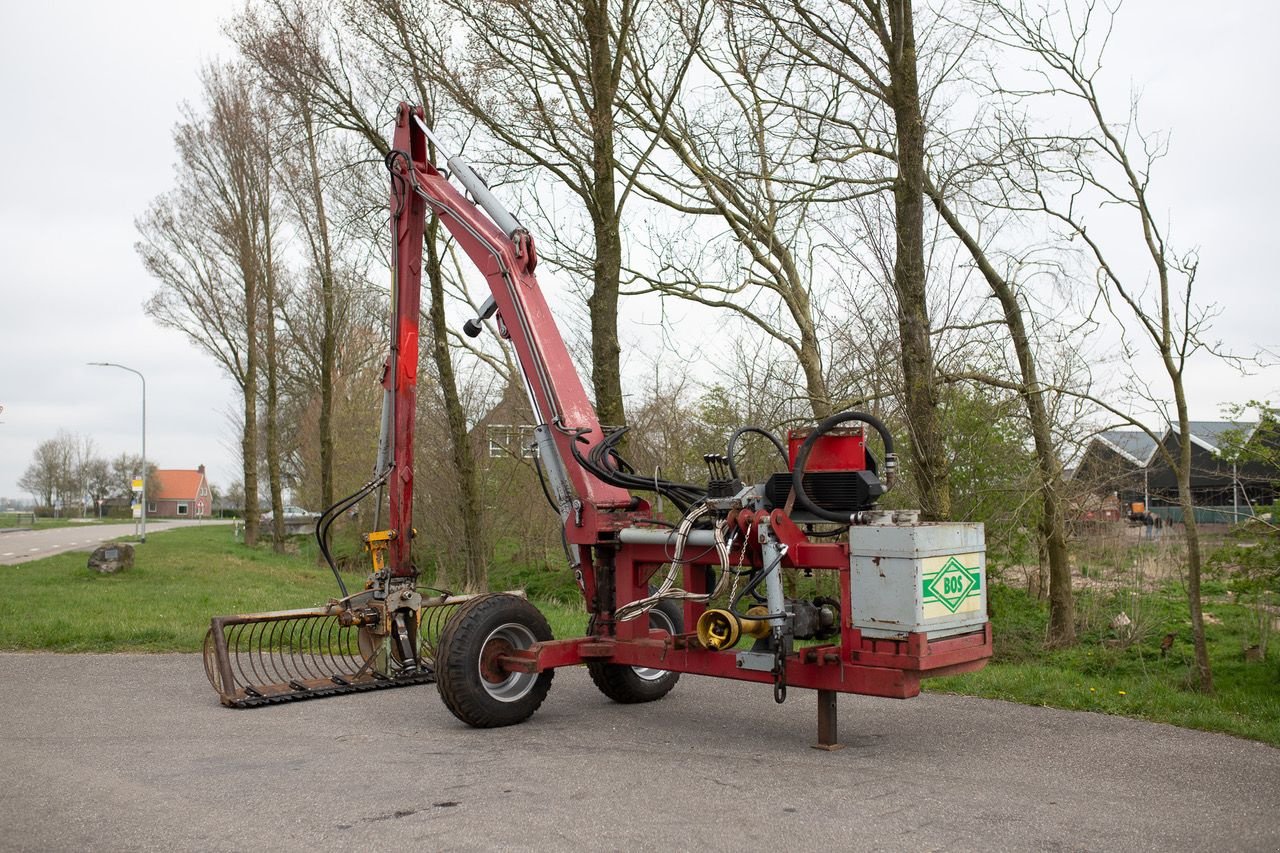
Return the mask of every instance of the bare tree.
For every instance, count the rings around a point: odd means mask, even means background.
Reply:
[[[1016,263],[1003,270],[997,268],[997,261],[987,247],[972,233],[947,199],[945,192],[928,180],[926,185],[930,198],[942,219],[966,248],[997,301],[1016,356],[1019,379],[1015,380],[971,368],[943,371],[949,380],[972,380],[1017,392],[1027,409],[1039,479],[1037,490],[1042,505],[1039,526],[1049,573],[1050,624],[1049,643],[1055,647],[1075,643],[1075,618],[1063,499],[1063,476],[1058,444],[1053,433],[1049,399],[1050,393],[1040,379],[1033,337],[1029,328],[1017,278],[1020,268]]]
[[[860,185],[881,174],[875,160],[890,164],[891,172],[883,174],[892,195],[896,238],[890,282],[896,304],[902,371],[901,407],[909,432],[913,472],[924,516],[933,519],[947,519],[951,512],[948,466],[939,413],[939,399],[930,324],[925,256],[925,104],[919,77],[915,14],[911,0],[744,0],[736,5],[772,26],[780,37],[779,52],[811,77],[811,96],[798,106],[813,128],[813,158],[846,169]]]
[[[350,9],[346,22],[334,20],[322,4],[274,0],[240,18],[232,32],[238,44],[267,80],[270,87],[305,109],[319,134],[321,126],[357,132],[363,148],[385,156],[390,150],[376,113],[380,105],[359,95],[360,81],[376,80],[384,92],[403,91],[406,85],[428,110],[428,121],[435,123],[438,101],[427,88],[431,84],[420,62],[424,49],[408,26],[411,19],[398,3],[372,3]],[[426,307],[430,352],[446,410],[452,463],[460,485],[458,507],[464,526],[460,585],[473,591],[486,588],[490,547],[483,523],[483,507],[448,339],[443,258],[446,242],[434,217],[426,229],[424,271],[430,292]],[[344,52],[341,40],[336,47],[330,37],[337,30],[350,37]],[[322,252],[324,241],[318,233],[311,239]],[[364,52],[358,57],[352,54],[352,43]]]
[[[68,477],[69,453],[65,435],[59,433],[58,437],[40,442],[33,454],[33,460],[18,481],[19,488],[31,495],[38,509],[46,509],[52,512]]]
[[[412,52],[421,58],[421,73],[478,123],[497,144],[491,157],[511,168],[534,169],[568,192],[589,224],[589,241],[577,226],[553,232],[544,252],[551,260],[591,283],[587,299],[591,330],[591,376],[596,405],[602,424],[625,424],[618,331],[619,300],[624,252],[624,210],[633,193],[627,178],[637,164],[625,162],[619,113],[629,46],[646,35],[648,5],[632,0],[538,0],[534,2],[473,4],[464,0],[444,0],[426,7],[385,0],[372,4],[383,13],[404,19]],[[458,14],[442,22],[440,7]]]
[[[96,444],[91,436],[73,435],[70,456],[71,466],[69,474],[74,497],[78,503],[81,516],[86,515],[88,506],[91,502],[90,481],[94,473],[94,462],[98,461],[96,453]]]
[[[1198,307],[1193,295],[1199,259],[1193,253],[1180,255],[1169,245],[1164,218],[1150,194],[1154,166],[1165,151],[1161,139],[1138,129],[1135,104],[1121,122],[1112,120],[1097,86],[1102,54],[1111,26],[1111,9],[1099,16],[1095,2],[1056,11],[1050,6],[1009,1],[981,5],[988,17],[986,35],[1013,55],[1029,59],[1033,78],[1029,85],[996,82],[996,90],[1019,110],[1033,107],[1050,97],[1074,105],[1072,120],[1085,122],[1078,131],[1024,137],[1015,167],[1002,169],[1002,204],[1014,210],[1039,214],[1082,251],[1094,274],[1099,298],[1124,337],[1123,351],[1130,356],[1142,347],[1156,359],[1168,384],[1161,394],[1133,373],[1131,389],[1157,404],[1172,396],[1173,422],[1181,438],[1176,456],[1161,441],[1162,426],[1148,426],[1119,403],[1093,396],[1089,399],[1108,413],[1147,431],[1176,476],[1187,542],[1187,593],[1193,631],[1197,677],[1202,692],[1213,692],[1213,681],[1205,638],[1201,596],[1202,557],[1191,486],[1191,434],[1184,374],[1191,357],[1214,348],[1206,336],[1214,311]],[[1127,234],[1111,220],[1106,228],[1089,228],[1114,207],[1125,213]],[[1146,259],[1139,267],[1118,262],[1119,255],[1136,244]]]
[[[85,486],[85,493],[95,514],[100,514],[102,505],[112,492],[115,484],[110,464],[105,458],[95,456],[85,463],[83,474]]]
[[[804,98],[795,88],[793,67],[776,59],[783,39],[774,28],[735,14],[731,5],[671,6],[671,34],[632,46],[628,60],[633,103],[626,104],[646,138],[661,142],[661,156],[645,163],[633,177],[640,192],[676,212],[693,216],[693,230],[708,217],[719,220],[724,231],[705,243],[687,238],[691,225],[686,217],[677,224],[681,234],[659,248],[657,271],[629,270],[647,289],[731,311],[790,350],[802,369],[808,405],[818,419],[831,414],[836,400],[829,383],[822,350],[822,226],[823,208],[833,209],[862,194],[883,192],[889,182],[874,179],[864,186],[823,176],[810,160],[811,143],[796,131],[797,117],[793,101]],[[666,80],[653,83],[661,52],[671,54],[664,64],[683,77],[691,64],[691,79],[710,78],[714,84],[677,94]]]
[[[258,422],[260,343],[264,280],[269,274],[270,219],[266,212],[270,174],[267,106],[257,97],[244,68],[214,65],[203,71],[204,104],[200,112],[188,104],[173,135],[179,156],[177,189],[156,199],[136,224],[142,238],[135,246],[149,272],[159,281],[160,287],[147,304],[147,310],[159,323],[178,329],[217,360],[242,389],[243,404],[242,454],[245,498],[245,541],[252,546],[258,538]]]
[[[111,485],[106,496],[130,501],[133,497],[132,481],[142,476],[142,460],[139,454],[122,453],[110,461],[111,477]],[[157,466],[149,461],[146,467],[146,494],[155,496],[160,490]]]
[[[341,170],[345,164],[325,156],[331,152],[350,157],[356,155],[347,151],[333,151],[334,146],[325,142],[317,113],[316,95],[302,76],[298,62],[274,61],[269,73],[262,74],[272,91],[284,97],[293,121],[278,136],[276,165],[283,194],[287,199],[292,224],[303,239],[308,261],[308,278],[314,278],[317,287],[303,287],[304,298],[308,299],[318,290],[319,301],[318,329],[307,329],[318,333],[318,342],[311,342],[294,335],[295,342],[304,346],[303,352],[315,353],[315,387],[319,395],[320,502],[326,508],[334,503],[334,444],[333,429],[335,373],[337,369],[339,328],[342,310],[338,303],[341,273],[338,240],[330,220],[325,169]],[[300,314],[313,314],[304,306]]]
[[[909,2],[750,2],[743,7],[775,28],[783,43],[772,49],[788,55],[809,72],[808,96],[795,102],[798,119],[809,127],[814,160],[833,162],[870,194],[880,179],[892,189],[892,237],[881,241],[877,221],[878,198],[863,198],[852,207],[855,237],[869,242],[868,274],[888,281],[898,309],[902,408],[911,438],[920,503],[935,517],[949,513],[950,484],[945,474],[947,453],[936,411],[942,399],[935,383],[943,360],[934,349],[938,336],[959,325],[973,329],[992,326],[982,317],[931,325],[926,285],[926,246],[937,246],[945,237],[925,230],[922,206],[927,195],[948,227],[976,259],[978,268],[998,299],[1016,354],[1020,380],[983,374],[1001,387],[1022,390],[1037,453],[1042,508],[1040,523],[1050,569],[1053,643],[1070,643],[1074,636],[1074,621],[1061,494],[1061,467],[1024,313],[1013,288],[983,253],[983,245],[969,233],[929,177],[927,134],[940,135],[942,117],[927,112],[950,68],[960,61],[972,36],[962,32],[949,48],[946,36],[931,31],[930,62],[917,56],[912,7]],[[972,359],[955,353],[950,360],[966,363],[965,370],[941,369],[948,378],[975,378]],[[882,175],[875,159],[893,164],[894,174]],[[923,89],[920,69],[931,64]],[[850,257],[859,258],[857,250],[849,245]]]

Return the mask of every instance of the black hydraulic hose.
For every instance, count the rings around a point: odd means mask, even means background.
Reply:
[[[584,433],[579,430],[571,447],[574,458],[583,468],[604,482],[632,491],[652,491],[666,496],[684,512],[705,497],[705,491],[695,485],[678,483],[658,478],[649,478],[633,473],[634,469],[621,458],[615,446],[627,431],[625,427],[601,440],[584,456],[576,445]]]
[[[772,432],[753,425],[749,425],[738,428],[729,438],[726,453],[731,476],[736,479],[741,479],[735,463],[735,455],[736,443],[741,436],[747,433],[752,433],[767,437],[778,451],[782,458],[785,467],[789,462],[788,453],[780,440]]]
[[[836,414],[824,419],[810,434],[800,446],[792,473],[792,487],[797,501],[802,507],[820,518],[845,524],[850,524],[850,515],[831,511],[818,506],[808,496],[803,486],[804,469],[811,451],[818,438],[840,425],[852,421],[864,422],[876,429],[884,443],[885,459],[886,486],[890,485],[896,466],[893,439],[884,423],[874,416],[862,412],[850,411]]]
[[[385,482],[391,469],[389,468],[381,474],[350,495],[337,501],[322,512],[316,523],[315,534],[322,554],[334,575],[343,598],[348,597],[348,591],[338,569],[327,544],[329,529],[339,516]]]

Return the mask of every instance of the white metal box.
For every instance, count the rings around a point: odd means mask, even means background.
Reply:
[[[978,630],[987,622],[987,593],[984,528],[981,523],[921,523],[856,526],[850,529],[851,591],[851,625],[869,637],[901,637],[911,632],[924,632],[932,639]]]

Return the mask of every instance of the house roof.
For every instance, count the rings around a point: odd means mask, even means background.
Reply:
[[[1193,440],[1212,452],[1218,452],[1224,435],[1229,432],[1235,432],[1242,433],[1245,441],[1249,439],[1259,422],[1205,421],[1189,421],[1189,427],[1190,433]],[[1178,425],[1170,425],[1170,431],[1178,433]]]
[[[1156,443],[1145,431],[1137,430],[1109,430],[1098,433],[1097,438],[1117,453],[1139,467],[1145,466],[1149,461],[1156,448]]]
[[[1144,467],[1152,462],[1156,449],[1156,443],[1145,431],[1133,429],[1118,429],[1099,432],[1095,438],[1138,467]],[[1258,426],[1258,422],[1206,421],[1189,421],[1191,441],[1214,453],[1219,452],[1224,436],[1231,431],[1242,432],[1246,442]],[[1171,424],[1163,435],[1178,434],[1177,426]]]
[[[158,493],[153,496],[149,495],[148,500],[192,500],[196,498],[201,483],[204,478],[204,473],[198,470],[161,469],[156,471],[156,478],[158,482]]]

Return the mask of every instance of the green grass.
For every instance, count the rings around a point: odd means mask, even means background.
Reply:
[[[1043,648],[1048,616],[1046,607],[1018,591],[993,585],[995,657],[982,672],[926,681],[925,689],[1060,708],[1121,715],[1245,737],[1280,745],[1280,667],[1274,648],[1266,661],[1245,663],[1242,652],[1248,632],[1249,611],[1243,606],[1206,596],[1205,610],[1221,621],[1206,628],[1217,694],[1208,697],[1193,688],[1191,631],[1181,588],[1171,585],[1137,598],[1139,641],[1123,646],[1110,626],[1110,619],[1123,609],[1133,617],[1135,597],[1128,593],[1081,593],[1076,600],[1083,622],[1100,613],[1106,617],[1093,619],[1097,626],[1083,631],[1078,646],[1051,651]],[[1170,632],[1175,640],[1167,655],[1161,657],[1160,642]]]
[[[251,549],[234,542],[230,526],[184,528],[151,535],[147,543],[136,547],[134,568],[112,575],[100,575],[86,568],[87,553],[71,552],[3,568],[7,592],[0,600],[0,650],[43,650],[63,652],[193,652],[199,650],[212,616],[317,606],[339,594],[330,569],[316,563],[314,544],[302,539],[300,553],[278,555],[265,546]],[[570,598],[543,597],[533,599],[548,618],[557,637],[582,634],[587,620],[580,604]],[[495,577],[494,589],[519,589],[518,579],[511,572]],[[363,571],[343,575],[349,589],[359,589],[365,578]],[[558,573],[569,577],[569,591],[577,592],[569,572]]]
[[[0,601],[0,649],[39,649],[70,652],[143,651],[199,651],[210,616],[243,612],[311,606],[322,603],[337,590],[330,571],[296,556],[274,554],[268,549],[250,549],[234,544],[229,526],[180,529],[151,535],[145,545],[136,546],[134,568],[114,575],[100,575],[86,568],[87,553],[71,552],[5,568],[8,592]]]
[[[1206,597],[1205,609],[1219,621],[1207,627],[1218,694],[1208,697],[1191,688],[1191,638],[1182,591],[1175,584],[1137,597],[1129,593],[1082,592],[1077,601],[1082,641],[1070,649],[1044,650],[1048,608],[1016,590],[993,584],[995,659],[980,673],[926,681],[926,689],[1077,710],[1117,714],[1246,737],[1280,745],[1280,664],[1274,649],[1267,661],[1246,664],[1241,653],[1250,631],[1251,610],[1216,593]],[[105,577],[87,569],[85,552],[68,553],[4,568],[7,592],[0,600],[0,649],[70,652],[198,652],[211,616],[320,605],[338,593],[330,571],[316,562],[313,543],[302,539],[295,554],[276,555],[266,546],[250,549],[233,541],[230,526],[185,528],[156,534],[137,550],[133,569]],[[583,634],[587,620],[572,574],[565,569],[515,564],[512,549],[500,546],[490,577],[491,589],[524,589],[547,617],[557,638]],[[1139,640],[1121,646],[1109,620],[1123,608],[1134,620]],[[1167,632],[1176,635],[1172,648],[1163,658],[1158,645]],[[365,577],[362,569],[345,576],[349,588],[358,588]]]
[[[105,518],[101,520],[95,518],[87,519],[52,518],[36,516],[34,526],[30,520],[30,515],[25,513],[0,513],[0,528],[49,529],[77,526],[90,526],[106,523],[129,523],[131,519],[118,518],[120,519]]]

